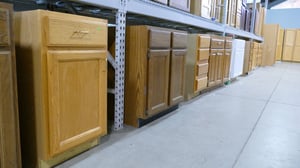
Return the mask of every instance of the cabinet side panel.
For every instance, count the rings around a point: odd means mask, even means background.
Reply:
[[[188,37],[188,46],[186,58],[185,65],[185,100],[190,99],[193,97],[194,93],[195,72],[195,66],[197,53],[198,39],[198,35],[196,34],[189,34]]]
[[[143,26],[128,26],[126,34],[127,38],[126,39],[126,52],[125,75],[125,123],[132,125],[137,127],[137,118],[141,118],[145,117],[146,103],[146,94],[147,60],[148,36],[148,32],[147,27]]]
[[[41,144],[41,140],[37,137],[41,137],[38,130],[43,128],[37,126],[38,121],[42,122],[40,117],[34,112],[38,111],[41,112],[42,107],[40,102],[42,101],[41,92],[41,66],[40,36],[39,37],[40,31],[38,28],[39,26],[39,20],[36,12],[21,12],[15,14],[15,29],[16,51],[17,69],[18,83],[20,124],[21,135],[22,157],[22,163],[24,167],[34,167],[38,164],[36,158],[42,153],[43,147],[39,152],[37,146]]]

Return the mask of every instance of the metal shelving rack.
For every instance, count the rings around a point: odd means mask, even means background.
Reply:
[[[72,1],[90,5],[112,9],[115,13],[116,23],[116,51],[115,60],[112,60],[115,67],[115,86],[114,91],[115,97],[114,130],[118,130],[123,128],[124,104],[124,92],[125,58],[125,44],[126,14],[131,14],[160,19],[162,22],[167,21],[176,24],[184,25],[188,28],[191,27],[200,29],[204,29],[209,31],[213,31],[225,34],[231,34],[235,36],[246,38],[252,40],[263,41],[263,38],[256,35],[252,33],[237,29],[229,26],[224,23],[218,23],[202,17],[198,16],[164,5],[148,0],[72,0]],[[226,21],[226,15],[224,19]],[[226,14],[226,7],[225,12]]]

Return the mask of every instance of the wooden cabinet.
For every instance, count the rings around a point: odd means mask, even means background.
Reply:
[[[236,20],[235,24],[236,28],[240,28],[241,27],[241,23],[242,11],[242,0],[237,0],[236,3]]]
[[[20,12],[16,14],[16,34],[17,57],[19,88],[20,108],[20,116],[22,149],[23,163],[25,167],[51,167],[97,144],[99,136],[105,135],[107,132],[106,94],[107,90],[107,63],[106,59],[107,41],[107,23],[105,20],[39,10],[35,11]]]
[[[212,36],[211,39],[211,44],[209,61],[208,80],[208,85],[209,87],[221,84],[223,82],[223,78],[224,74],[223,75],[224,63],[224,46],[225,42],[223,37],[219,36]]]
[[[136,127],[140,127],[139,120],[145,120],[164,111],[165,110],[176,105],[183,100],[184,74],[184,66],[186,51],[186,33],[184,32],[168,29],[146,26],[127,26],[126,43],[125,90],[125,123]]]
[[[190,12],[190,0],[169,0],[169,6],[170,6],[186,11]]]
[[[227,24],[233,27],[235,27],[236,17],[236,7],[237,3],[236,5],[237,0],[229,0],[228,3],[228,7],[227,20]]]
[[[262,64],[264,66],[270,66],[274,64],[275,62],[276,53],[277,39],[278,34],[279,30],[279,25],[277,24],[265,24],[264,27],[263,38],[264,36],[264,48]]]
[[[295,38],[297,33],[296,29],[286,29],[285,31],[284,40],[283,51],[282,60],[285,61],[292,61],[293,59],[293,51],[295,43]]]
[[[244,57],[245,51],[245,41],[240,39],[235,39],[233,40],[232,49],[231,59],[230,70],[230,78],[235,78],[243,74]]]
[[[277,35],[277,40],[276,55],[276,59],[277,61],[281,61],[282,57],[283,45],[284,29],[280,28],[279,27],[278,37]]]
[[[190,99],[198,95],[199,95],[200,91],[204,90],[207,86],[208,76],[208,63],[210,51],[209,46],[210,48],[210,37],[209,35],[201,34],[189,34],[188,37],[188,49],[185,67],[186,67],[185,76],[185,82],[186,80],[185,89],[185,99]]]
[[[210,19],[211,17],[211,0],[191,0],[191,13],[196,14],[194,15],[202,16],[202,17]]]
[[[296,35],[295,40],[293,54],[293,61],[299,62],[300,60],[300,54],[299,56],[300,50],[300,31],[298,28],[296,31]]]
[[[13,8],[11,5],[0,2],[0,136],[0,168],[17,168],[21,167],[20,143],[19,138],[19,124],[18,111],[17,90],[15,50],[14,40],[13,33],[13,17]]]
[[[223,6],[224,0],[212,0],[211,3],[211,18],[217,22],[222,22],[223,10]]]

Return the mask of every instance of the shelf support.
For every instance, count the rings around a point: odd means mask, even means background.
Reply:
[[[120,8],[117,10],[116,15],[116,36],[115,43],[116,41],[115,54],[116,52],[115,59],[115,90],[114,121],[114,130],[119,130],[123,128],[124,118],[124,91],[125,69],[125,49],[126,17],[126,4],[127,0],[120,0]]]

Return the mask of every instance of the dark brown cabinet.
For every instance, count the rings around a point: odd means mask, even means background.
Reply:
[[[19,134],[17,92],[16,75],[15,51],[12,22],[13,10],[12,6],[4,3],[0,3],[0,136],[0,168],[17,168],[21,167],[21,163]]]
[[[149,26],[128,26],[126,36],[126,55],[125,78],[125,123],[136,127],[140,126],[139,121],[140,119],[145,120],[177,104],[183,100],[184,74],[184,66],[186,51],[186,38],[187,36],[185,32]]]

